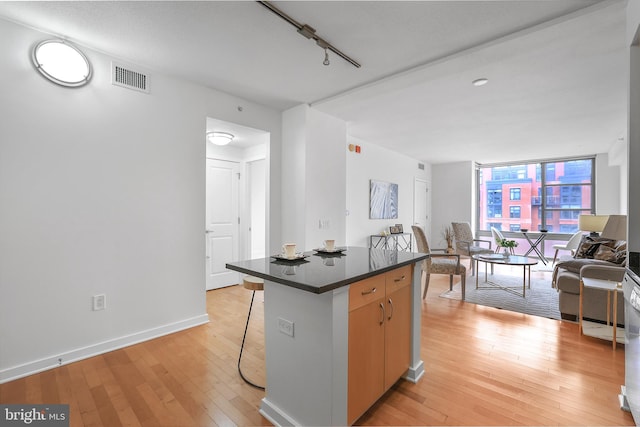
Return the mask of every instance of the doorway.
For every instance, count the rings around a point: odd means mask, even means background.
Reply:
[[[219,120],[207,118],[207,132],[225,132],[234,136],[229,145],[219,146],[206,141],[206,225],[205,230],[206,254],[206,290],[242,283],[239,273],[226,269],[227,263],[244,259],[265,258],[268,235],[268,163],[267,158],[270,133]]]

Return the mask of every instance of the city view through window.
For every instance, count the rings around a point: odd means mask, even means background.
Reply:
[[[578,229],[578,218],[580,214],[593,214],[594,190],[593,192],[594,158],[494,166],[480,166],[477,171],[478,193],[478,229],[489,232],[492,227],[504,232],[519,232],[525,229],[534,232],[546,230],[550,233],[574,234]]]

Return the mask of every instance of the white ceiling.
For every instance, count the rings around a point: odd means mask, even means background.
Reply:
[[[331,66],[323,66],[324,51],[256,1],[218,2],[196,1],[122,2],[0,2],[0,16],[73,41],[117,58],[282,110],[304,103],[347,121],[350,136],[399,151],[420,160],[435,163],[467,160],[494,162],[592,154],[608,151],[626,132],[627,51],[625,45],[625,0],[486,1],[278,1],[273,4],[298,21],[316,28],[317,34],[363,65],[358,69],[330,52]],[[490,83],[479,88],[471,85],[472,79],[486,76]]]

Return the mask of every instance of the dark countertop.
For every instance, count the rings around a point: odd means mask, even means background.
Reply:
[[[308,257],[300,261],[285,261],[277,260],[272,257],[234,262],[226,264],[227,268],[236,271],[310,292],[320,294],[381,273],[426,259],[428,255],[423,253],[403,252],[361,247],[347,247],[342,255],[333,255],[318,254],[314,251],[304,252]]]

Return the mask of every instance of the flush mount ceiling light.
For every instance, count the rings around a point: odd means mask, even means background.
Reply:
[[[37,70],[47,79],[57,84],[67,87],[78,87],[87,84],[91,77],[92,72],[90,63],[85,55],[76,47],[64,40],[55,40],[45,40],[37,44],[32,52],[32,61]]]
[[[207,132],[206,136],[208,141],[216,145],[220,145],[221,146],[229,144],[234,138],[234,135],[226,132]]]
[[[475,86],[482,86],[488,83],[488,79],[486,78],[479,78],[475,80],[471,83]]]
[[[329,50],[341,57],[345,60],[358,68],[362,67],[359,63],[348,56],[322,38],[316,34],[316,30],[307,24],[302,24],[297,21],[279,9],[270,2],[268,1],[256,1],[260,4],[282,19],[286,21],[295,27],[296,27],[298,33],[309,39],[314,40],[318,46],[325,50],[325,55],[323,63],[326,66],[330,65],[328,54],[328,50]]]

